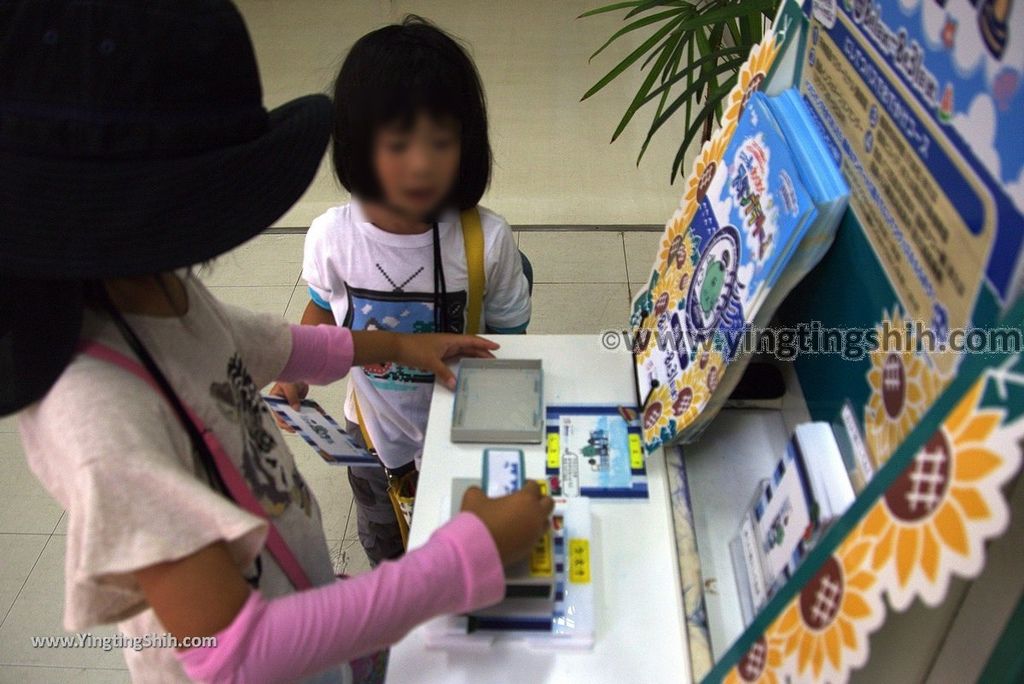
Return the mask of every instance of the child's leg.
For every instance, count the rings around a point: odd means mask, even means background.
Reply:
[[[353,493],[357,518],[357,524],[359,539],[372,565],[375,566],[382,561],[399,557],[404,551],[399,526],[388,493],[388,484],[383,469],[379,467],[348,467],[348,479]]]
[[[373,567],[384,560],[398,558],[404,551],[400,528],[388,492],[388,481],[382,467],[376,466],[348,467],[348,479],[353,495],[356,510],[358,535],[361,543]],[[359,426],[349,422],[346,429],[357,443],[364,446]]]

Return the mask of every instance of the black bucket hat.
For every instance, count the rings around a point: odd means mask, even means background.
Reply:
[[[331,103],[323,94],[300,98],[268,112],[262,105],[262,90],[250,39],[237,9],[225,0],[0,0],[0,415],[15,411],[43,396],[70,360],[80,329],[84,280],[157,273],[202,262],[241,244],[273,223],[300,197],[313,178],[325,150],[331,126]]]

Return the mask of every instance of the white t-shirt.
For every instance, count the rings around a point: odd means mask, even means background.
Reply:
[[[293,592],[293,587],[264,546],[267,525],[211,488],[186,433],[166,399],[144,381],[118,366],[83,355],[75,358],[46,396],[20,414],[19,428],[31,470],[68,513],[64,625],[74,631],[117,621],[121,632],[130,636],[165,633],[131,573],[160,562],[183,558],[216,541],[224,540],[245,578],[260,577],[256,585],[267,599]],[[287,324],[279,317],[256,314],[218,302],[200,283],[187,277],[188,311],[182,318],[125,316],[180,398],[215,433],[314,584],[323,585],[335,580],[317,503],[260,396],[259,389],[275,378],[286,363],[292,346]],[[133,681],[188,681],[171,648],[124,651]],[[99,341],[134,358],[111,320],[87,310],[82,337]],[[341,681],[342,667],[325,681]]]
[[[388,233],[369,222],[357,201],[327,210],[311,224],[305,241],[303,274],[315,302],[330,307],[338,324],[357,330],[377,329],[401,332],[434,332],[434,255],[432,230],[411,236]],[[384,463],[393,468],[420,459],[434,379],[433,375],[392,364],[386,365],[352,370],[345,410],[348,419],[359,423],[351,395],[356,391],[364,425]],[[479,211],[484,240],[485,290],[479,330],[500,333],[524,332],[530,318],[531,306],[527,282],[513,234],[505,219],[482,207]],[[464,330],[467,301],[468,276],[464,243],[458,211],[443,212],[438,224],[449,319],[456,333]]]

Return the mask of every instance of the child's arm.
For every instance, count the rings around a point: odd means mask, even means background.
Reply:
[[[455,378],[445,361],[461,356],[492,357],[491,351],[499,348],[497,344],[477,337],[446,334],[410,335],[379,331],[354,331],[334,325],[332,314],[311,301],[304,312],[301,325],[291,326],[292,348],[287,363],[278,376],[278,382],[271,390],[271,394],[285,397],[296,409],[308,390],[307,383],[325,385],[343,378],[353,366],[394,362],[428,371],[449,387],[454,388]],[[330,323],[321,323],[330,316]]]
[[[402,334],[383,331],[352,331],[346,328],[329,325],[305,326],[291,326],[292,348],[288,361],[277,379],[285,383],[306,382],[317,384],[328,384],[345,376],[353,365],[358,366],[393,362],[432,373],[447,386],[454,388],[455,378],[445,361],[461,356],[492,357],[491,352],[499,347],[496,343],[479,337],[450,334]]]
[[[182,560],[158,565],[133,573],[162,624],[181,641],[186,636],[217,636],[216,647],[178,650],[177,655],[190,678],[205,681],[291,681],[385,647],[401,638],[415,625],[436,615],[472,610],[501,600],[504,590],[503,564],[523,558],[546,528],[553,503],[541,495],[538,486],[527,486],[518,493],[498,499],[487,499],[479,489],[470,489],[463,501],[463,512],[437,531],[425,545],[356,578],[270,600],[249,589],[223,543],[213,544]]]
[[[313,221],[304,239],[302,278],[306,283],[310,299],[307,303],[300,320],[300,326],[334,326],[338,324],[329,301],[334,290],[345,287],[343,277],[334,269],[324,268],[324,257],[332,252],[329,238],[333,224],[332,212],[328,212]],[[295,381],[287,381],[284,373],[275,378],[278,382],[270,389],[270,394],[285,398],[294,409],[298,410],[309,389],[306,379],[301,377]],[[284,422],[275,416],[275,420],[282,429],[291,430]],[[296,338],[293,330],[293,358]],[[336,379],[340,379],[348,370],[345,369]],[[339,289],[339,295],[343,294]]]
[[[410,334],[381,331],[352,331],[351,335],[355,345],[354,366],[375,365],[391,362],[429,372],[450,389],[455,389],[457,379],[446,363],[451,360],[462,357],[493,358],[493,351],[500,348],[499,344],[481,337],[443,333],[424,333]]]
[[[300,325],[336,325],[336,321],[332,311],[328,308],[323,308],[311,299],[307,304],[300,321]]]
[[[270,394],[285,398],[292,407],[297,410],[308,392],[308,384],[304,379],[296,382],[283,381],[279,376],[278,381],[270,391]],[[307,326],[325,325],[330,326],[337,325],[331,309],[320,306],[312,298],[307,304],[300,321],[300,325]],[[290,429],[286,424],[275,416],[278,425],[284,429]],[[296,338],[293,330],[293,357],[296,346]],[[282,372],[281,378],[289,374]]]

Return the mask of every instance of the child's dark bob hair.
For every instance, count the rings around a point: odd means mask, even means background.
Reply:
[[[418,114],[425,113],[441,121],[452,120],[458,125],[461,143],[461,157],[457,180],[446,202],[465,210],[477,205],[489,182],[491,169],[491,153],[487,131],[486,109],[480,78],[473,63],[465,52],[449,35],[420,17],[409,15],[398,25],[387,26],[365,35],[354,44],[341,67],[334,89],[335,120],[333,136],[332,159],[337,178],[348,191],[365,200],[379,200],[381,193],[372,158],[375,133],[381,126],[395,124],[411,128]]]

